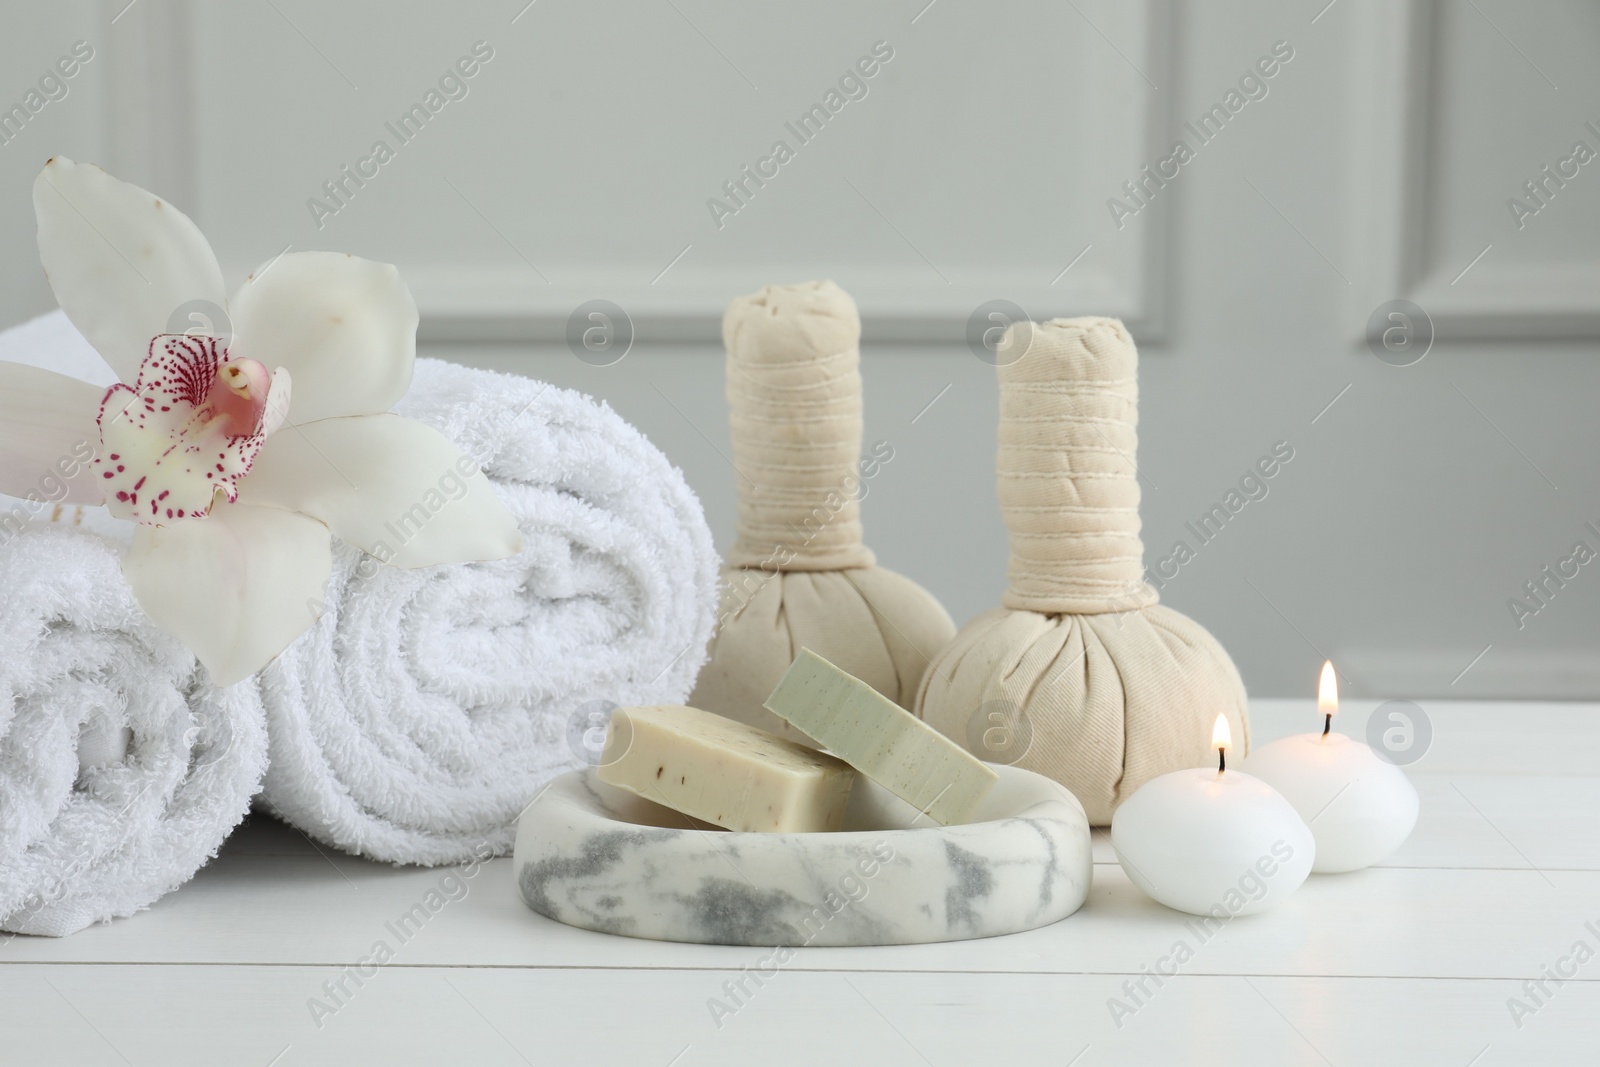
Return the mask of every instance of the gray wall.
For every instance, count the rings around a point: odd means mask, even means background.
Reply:
[[[1582,0],[1292,3],[867,4],[537,3],[451,5],[183,5],[144,0],[111,23],[123,3],[15,7],[0,45],[0,103],[18,98],[75,39],[93,41],[97,57],[0,152],[0,320],[10,322],[52,306],[33,255],[28,183],[47,154],[97,160],[175,200],[206,228],[232,278],[284,248],[338,248],[399,263],[424,308],[425,353],[529,374],[604,397],[682,465],[726,545],[734,514],[716,318],[729,297],[767,283],[831,275],[860,299],[869,434],[896,447],[863,508],[879,561],[929,585],[960,621],[998,602],[1006,545],[994,500],[995,373],[966,347],[963,325],[981,300],[1011,298],[1033,315],[1118,313],[1132,324],[1142,352],[1141,463],[1147,562],[1184,540],[1195,552],[1162,593],[1222,637],[1256,696],[1310,695],[1322,656],[1334,657],[1352,694],[1375,696],[1600,696],[1600,565],[1585,566],[1519,627],[1507,601],[1583,542],[1600,552],[1600,489],[1593,408],[1600,391],[1600,160],[1533,200],[1521,187],[1584,143],[1600,152],[1599,10]],[[496,55],[397,157],[318,230],[305,203],[480,38]],[[705,202],[881,39],[896,57],[736,215],[716,227]],[[627,308],[638,335],[626,358],[605,368],[579,362],[560,339],[572,308],[598,296]],[[1382,362],[1362,339],[1370,312],[1397,297],[1422,306],[1436,336],[1420,363]],[[1208,545],[1186,528],[1281,440],[1295,455]],[[1281,40],[1295,53],[1208,144],[1187,129]],[[1117,224],[1107,201],[1182,138],[1194,155],[1148,203]],[[1518,220],[1507,200],[1540,207]]]

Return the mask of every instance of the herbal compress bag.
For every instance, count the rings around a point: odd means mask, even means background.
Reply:
[[[1147,780],[1169,771],[1207,764],[1214,718],[1226,713],[1241,757],[1249,743],[1246,695],[1239,674],[1223,647],[1201,625],[1158,603],[1158,593],[1144,580],[1136,466],[1137,353],[1130,335],[1117,319],[1090,317],[1012,325],[999,351],[1024,354],[999,368],[998,496],[1010,541],[1009,582],[1001,607],[976,617],[941,651],[923,677],[915,709],[927,722],[984,757],[1043,773],[1072,789],[1095,825],[1108,824],[1117,805]]]
[[[890,454],[884,442],[862,458],[863,410],[859,358],[860,320],[853,300],[833,282],[821,281],[766,289],[734,300],[725,314],[726,382],[739,501],[737,539],[726,557],[717,631],[690,703],[796,741],[809,740],[761,706],[801,648],[809,648],[908,709],[931,658],[956,632],[949,615],[932,595],[911,580],[875,565],[875,555],[863,544],[859,505],[864,488]]]

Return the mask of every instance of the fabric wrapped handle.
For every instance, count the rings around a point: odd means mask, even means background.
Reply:
[[[1158,593],[1144,580],[1137,473],[1137,351],[1123,324],[1115,319],[1093,317],[1011,325],[1001,351],[1024,351],[1021,357],[999,367],[1000,399],[996,489],[1009,537],[1008,589],[1002,601],[1006,608],[1049,614],[1103,614],[1143,608],[1157,603]]]
[[[727,355],[726,382],[738,492],[737,540],[727,556],[728,565],[772,571],[820,571],[870,567],[876,559],[863,543],[859,512],[860,477],[858,467],[863,431],[862,385],[859,370],[859,317],[853,300],[830,280],[791,286],[773,286],[733,301],[724,317],[723,334]]]

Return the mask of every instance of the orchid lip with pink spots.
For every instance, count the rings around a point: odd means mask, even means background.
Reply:
[[[279,426],[288,407],[289,375],[282,369],[273,377],[254,359],[231,360],[213,336],[182,334],[155,337],[134,385],[116,384],[107,391],[97,418],[102,447],[93,464],[109,511],[116,517],[156,526],[187,517],[206,517],[218,493],[230,504],[238,499],[238,480],[248,473],[269,434]],[[278,419],[269,418],[270,410],[281,413]]]
[[[410,385],[418,314],[410,293],[394,267],[335,252],[285,252],[228,297],[213,251],[192,221],[169,204],[96,168],[56,156],[33,184],[41,261],[64,312],[122,380],[107,391],[39,367],[0,362],[0,492],[22,494],[62,455],[77,455],[86,440],[101,445],[81,476],[70,480],[67,502],[100,504],[135,527],[122,572],[148,615],[188,645],[219,686],[251,676],[314,623],[331,569],[332,535],[404,568],[493,560],[522,550],[516,523],[481,472],[468,479],[469,491],[397,551],[383,551],[383,516],[403,512],[425,494],[440,472],[466,459],[437,432],[389,412]],[[233,326],[230,339],[166,331],[172,311],[198,302],[224,309]]]

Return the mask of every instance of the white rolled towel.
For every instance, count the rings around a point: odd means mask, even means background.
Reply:
[[[264,715],[253,681],[218,691],[189,651],[144,616],[121,577],[118,546],[82,529],[37,521],[0,532],[0,930],[62,937],[95,922],[132,914],[188,880],[210,858],[248,810],[267,761]]]
[[[704,661],[715,609],[718,561],[702,509],[679,471],[645,437],[602,403],[526,378],[419,359],[413,386],[397,411],[437,429],[478,460],[518,520],[525,541],[522,554],[509,560],[411,570],[384,567],[354,548],[339,546],[321,621],[260,674],[271,743],[263,799],[274,812],[317,840],[383,861],[437,865],[512,848],[516,817],[548,778],[591,761],[590,749],[575,742],[598,722],[589,715],[603,701],[622,705],[682,702]],[[431,513],[447,506],[456,481],[442,471],[438,492],[390,522],[395,546]]]

